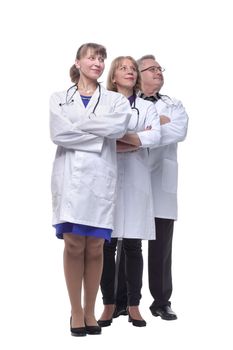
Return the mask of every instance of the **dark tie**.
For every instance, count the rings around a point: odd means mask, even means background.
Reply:
[[[151,96],[147,96],[142,93],[139,94],[139,98],[140,97],[146,100],[150,101],[154,103],[158,101],[161,97],[161,95],[157,92],[156,94]]]
[[[157,98],[154,96],[148,96],[144,97],[144,99],[149,101],[153,102],[157,101]]]

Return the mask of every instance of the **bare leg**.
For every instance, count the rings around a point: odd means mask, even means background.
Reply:
[[[72,327],[84,327],[84,314],[81,301],[82,286],[82,282],[84,273],[84,254],[86,241],[86,237],[65,233],[64,236],[65,245],[64,254],[64,270],[67,287],[71,305]]]
[[[102,273],[103,263],[103,249],[104,239],[93,237],[86,237],[85,261],[84,276],[84,314],[85,320],[87,325],[92,326],[96,326],[97,322],[95,316],[95,305],[97,294],[99,287]]]

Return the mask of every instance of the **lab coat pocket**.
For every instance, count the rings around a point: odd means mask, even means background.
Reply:
[[[115,195],[116,181],[116,175],[114,171],[109,165],[109,164],[101,160],[87,159],[89,160],[83,160],[79,166],[74,172],[73,178],[76,183],[75,178],[78,179],[84,191],[89,194],[90,198],[87,198],[87,200],[90,200],[92,195],[100,199],[104,199],[109,201],[113,201]]]
[[[163,161],[162,180],[162,187],[165,192],[176,194],[177,193],[178,175],[178,163],[175,161],[168,159],[164,159]]]
[[[93,178],[93,184],[92,189],[95,195],[99,198],[106,199],[104,200],[112,201],[114,200],[116,185],[116,177],[112,170],[110,168],[106,167],[102,170],[104,171],[98,169],[95,173],[94,177]]]

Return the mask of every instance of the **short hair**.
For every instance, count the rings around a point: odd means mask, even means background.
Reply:
[[[149,59],[156,60],[155,56],[151,54],[147,54],[149,55],[145,55],[138,59],[137,62],[138,66],[141,66],[142,62],[147,59]]]
[[[107,58],[107,54],[106,49],[105,47],[99,44],[93,43],[86,43],[82,45],[81,45],[78,50],[76,55],[76,59],[78,59],[82,58],[86,54],[89,49],[93,50],[94,54],[96,55],[100,55],[105,59]],[[79,80],[80,74],[74,63],[70,69],[70,77],[72,82],[77,84]]]
[[[131,61],[135,68],[137,73],[137,77],[135,85],[133,89],[133,90],[135,94],[140,90],[141,86],[141,78],[138,65],[136,60],[133,57],[129,56],[119,56],[113,60],[110,67],[108,74],[107,81],[107,89],[113,91],[118,92],[116,84],[113,83],[113,81],[116,69],[120,66],[121,62],[125,59],[129,59]]]

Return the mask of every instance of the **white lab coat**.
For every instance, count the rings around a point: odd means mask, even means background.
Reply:
[[[158,114],[168,116],[171,120],[170,122],[161,126],[161,132],[160,147],[149,150],[149,158],[151,170],[151,180],[154,205],[154,217],[172,219],[177,220],[177,195],[178,173],[177,151],[178,143],[184,140],[186,136],[188,124],[188,116],[181,102],[175,99],[171,99],[166,96],[164,96],[154,104]]]
[[[137,97],[135,105],[140,112],[137,126],[137,113],[134,109],[133,114],[129,124],[129,132],[137,132],[142,145],[139,150],[133,152],[121,153],[117,154],[118,171],[117,188],[117,200],[115,214],[115,228],[111,237],[125,238],[146,239],[155,239],[155,229],[153,211],[153,204],[150,175],[148,160],[148,147],[158,145],[160,140],[160,121],[153,103],[149,102]],[[146,126],[151,126],[153,129],[145,131]],[[136,130],[134,129],[136,125]]]
[[[101,86],[101,97],[95,112],[97,116],[90,115],[99,97],[98,87],[86,108],[85,108],[78,92],[73,95],[71,103],[65,105],[66,97],[66,91],[55,93],[51,96],[50,105],[50,121],[51,139],[58,146],[54,163],[52,176],[53,224],[68,222],[113,229],[113,213],[114,209],[117,171],[116,154],[116,138],[122,137],[125,133],[132,113],[127,99],[122,95],[118,93],[108,91]],[[69,98],[73,94],[74,88],[69,91]]]

